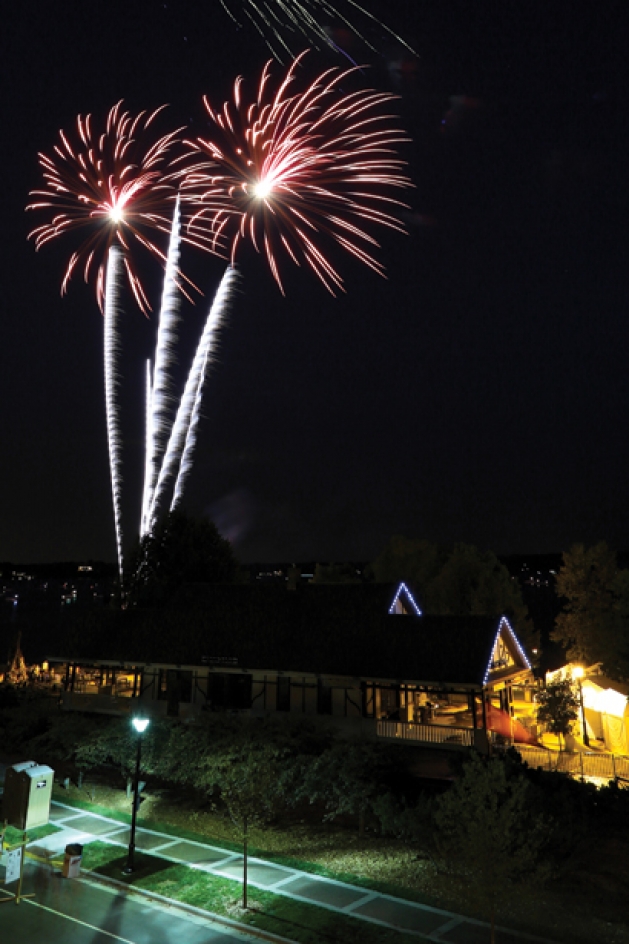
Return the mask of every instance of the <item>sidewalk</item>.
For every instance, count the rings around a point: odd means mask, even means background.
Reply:
[[[331,879],[325,878],[249,856],[248,861],[248,884],[259,889],[380,925],[416,935],[418,939],[449,944],[485,944],[488,938],[488,924],[446,911],[414,903]],[[126,849],[129,841],[129,827],[115,820],[53,801],[49,821],[60,828],[59,832],[29,844],[29,852],[49,859],[63,855],[66,845],[70,843],[85,845],[96,840]],[[136,850],[179,864],[184,864],[227,879],[242,881],[243,855],[204,843],[175,837],[142,827],[136,830]],[[553,944],[545,939],[501,928],[496,931],[496,944]],[[89,880],[97,880],[98,876],[90,871]]]

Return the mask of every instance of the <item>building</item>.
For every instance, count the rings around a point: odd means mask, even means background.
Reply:
[[[579,699],[579,708],[578,717],[574,727],[574,733],[592,747],[623,755],[629,755],[629,686],[609,678],[603,674],[600,662],[586,668],[573,664],[569,664],[554,672],[547,673],[547,681],[554,681],[569,678],[573,683],[573,688]]]
[[[100,631],[82,638],[77,656],[50,656],[48,662],[63,690],[64,708],[114,712],[132,711],[140,702],[144,712],[190,720],[205,710],[324,718],[350,734],[384,737],[455,748],[474,746],[485,751],[491,739],[529,740],[532,736],[534,678],[530,663],[506,617],[423,616],[408,586],[368,585],[308,585],[289,590],[280,585],[204,588],[192,608],[118,612],[104,612]]]

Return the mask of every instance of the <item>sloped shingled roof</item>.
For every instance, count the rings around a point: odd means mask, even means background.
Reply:
[[[472,617],[388,615],[396,586],[377,585],[307,585],[290,592],[283,586],[218,586],[205,588],[195,595],[193,608],[102,613],[101,625],[83,633],[74,626],[72,651],[66,646],[66,654],[75,658],[194,665],[225,660],[244,669],[342,675],[367,678],[482,685],[501,617]]]

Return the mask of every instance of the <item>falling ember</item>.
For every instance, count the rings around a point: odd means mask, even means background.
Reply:
[[[219,0],[234,22],[239,22],[240,17],[246,17],[265,39],[274,56],[280,60],[286,55],[293,59],[291,48],[293,38],[307,41],[317,47],[326,46],[337,49],[328,26],[329,21],[338,23],[369,45],[360,25],[361,21],[370,22],[412,51],[407,43],[366,9],[358,0]]]
[[[46,188],[31,192],[32,201],[26,210],[45,211],[49,216],[48,222],[38,226],[29,234],[38,249],[54,239],[76,231],[85,233],[84,241],[72,252],[62,280],[62,295],[66,292],[69,281],[75,270],[82,269],[85,282],[94,282],[100,309],[104,310],[105,267],[109,247],[117,246],[124,251],[123,264],[137,304],[145,314],[151,309],[130,251],[133,246],[145,248],[165,266],[167,258],[155,241],[155,233],[169,234],[177,188],[166,172],[181,128],[157,138],[153,132],[155,120],[165,107],[133,117],[118,102],[109,112],[104,128],[96,128],[91,115],[78,117],[74,135],[60,131],[60,143],[54,146],[52,157],[40,153],[39,158]]]
[[[375,225],[405,231],[396,214],[407,206],[397,198],[399,191],[411,186],[397,149],[407,139],[388,109],[395,96],[374,90],[344,91],[344,87],[356,69],[325,71],[301,92],[296,90],[303,53],[291,65],[276,91],[272,91],[271,62],[264,67],[256,97],[246,102],[241,77],[235,81],[233,100],[216,112],[207,98],[203,99],[213,126],[209,137],[185,142],[191,153],[186,170],[181,169],[182,192],[199,205],[187,230],[198,239],[228,240],[234,265],[241,242],[250,241],[258,252],[263,253],[281,290],[280,259],[287,254],[297,266],[305,261],[332,294],[344,284],[328,252],[333,242],[382,275],[383,267],[372,252],[379,246],[371,231]]]

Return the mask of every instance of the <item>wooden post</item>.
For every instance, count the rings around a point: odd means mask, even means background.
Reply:
[[[22,852],[20,862],[20,873],[18,883],[18,889],[16,899],[16,904],[19,904],[21,896],[23,877],[24,861],[25,855],[25,851],[27,840],[27,835],[24,831],[21,845],[22,847]]]
[[[247,815],[244,815],[243,820],[243,827],[244,831],[243,842],[243,908],[247,910],[247,858],[248,848],[247,850],[248,842],[248,819]]]
[[[30,898],[35,897],[34,893],[22,894],[23,873],[24,867],[25,851],[27,843],[27,833],[24,831],[22,841],[11,847],[6,846],[8,853],[21,847],[20,868],[17,893],[15,897],[1,898],[0,903],[10,901],[14,901],[18,906],[22,898]],[[2,841],[6,831],[6,822],[1,837]],[[2,849],[2,842],[0,842],[0,852]]]
[[[476,693],[472,692],[471,694],[468,694],[468,702],[472,715],[473,729],[476,730],[478,726],[477,712],[476,699]]]

